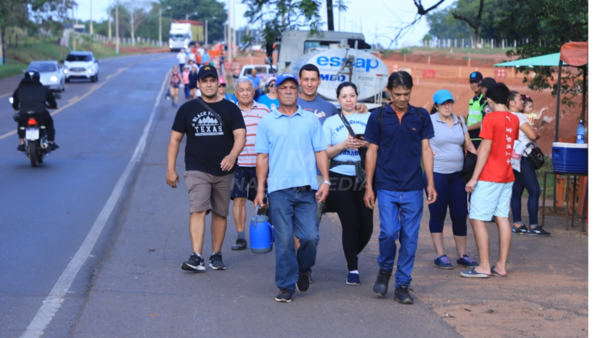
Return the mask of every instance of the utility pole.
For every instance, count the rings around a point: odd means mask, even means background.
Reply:
[[[92,4],[92,0],[90,0],[90,35],[93,35],[93,15]]]
[[[231,63],[232,61],[232,56],[233,50],[231,42],[232,42],[231,32],[232,14],[232,0],[228,0],[228,30],[227,28],[228,33],[227,42],[228,48],[228,52],[227,54],[228,58],[228,62]]]
[[[328,31],[334,31],[334,25],[333,6],[333,0],[327,0],[326,3],[327,17]]]
[[[131,3],[130,16],[131,36],[131,39],[132,45],[135,45],[134,25],[133,10],[134,12],[133,3],[133,2]]]
[[[119,16],[118,11],[119,5],[118,0],[116,0],[116,13],[115,17],[116,39],[116,51],[115,49],[117,56],[119,53],[119,46],[120,42],[119,31]]]
[[[112,29],[111,31],[112,24],[111,19],[112,17],[110,7],[109,5],[108,10],[108,18],[107,22],[108,26],[108,35],[109,41],[111,40],[112,36]]]
[[[159,7],[159,40],[162,47],[162,7]]]

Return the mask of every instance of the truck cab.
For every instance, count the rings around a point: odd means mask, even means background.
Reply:
[[[179,51],[188,47],[192,39],[192,35],[191,24],[187,23],[171,23],[171,26],[169,34],[169,47],[171,51]]]

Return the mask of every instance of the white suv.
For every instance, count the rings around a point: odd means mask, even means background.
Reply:
[[[66,82],[70,82],[71,79],[88,79],[92,82],[98,82],[98,73],[99,69],[98,62],[94,57],[92,52],[88,51],[73,51],[68,54],[66,59],[63,62]]]

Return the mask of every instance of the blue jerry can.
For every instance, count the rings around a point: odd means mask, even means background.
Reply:
[[[258,209],[256,207],[255,215],[251,218],[249,235],[250,237],[250,248],[253,253],[267,253],[272,251],[273,245],[273,228],[270,223],[268,216],[264,215],[257,215]]]

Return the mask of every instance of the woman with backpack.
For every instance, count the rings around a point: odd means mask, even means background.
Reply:
[[[472,142],[464,119],[460,116],[453,115],[454,98],[448,90],[442,89],[436,92],[433,97],[434,105],[430,113],[435,135],[430,141],[434,156],[434,165],[433,169],[434,185],[437,192],[437,200],[429,206],[430,216],[429,227],[436,255],[434,266],[441,269],[453,269],[453,265],[444,250],[443,229],[447,211],[449,207],[452,227],[457,253],[457,264],[469,268],[478,266],[478,264],[466,254],[467,230],[467,225],[466,221],[468,212],[465,184],[461,177],[464,162],[465,150],[476,154],[476,149]]]
[[[528,122],[528,118],[523,114],[524,102],[522,97],[517,91],[511,91],[509,97],[507,105],[511,113],[519,118],[519,138],[515,142],[513,149],[514,150],[511,162],[515,179],[512,189],[511,208],[513,219],[513,225],[512,230],[513,234],[525,234],[531,236],[550,236],[551,234],[543,229],[538,223],[538,219],[539,199],[541,192],[540,186],[533,166],[525,153],[525,149],[530,143],[534,143],[539,137]],[[530,223],[529,227],[523,223],[521,218],[522,196],[525,189],[527,189],[529,195],[527,205]]]
[[[178,95],[180,87],[181,86],[183,85],[183,78],[179,70],[178,66],[173,66],[173,70],[171,72],[169,76],[169,82],[170,90],[172,101],[172,107],[177,107]]]

